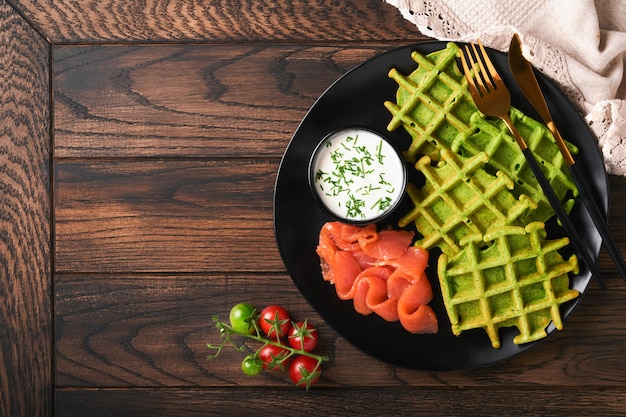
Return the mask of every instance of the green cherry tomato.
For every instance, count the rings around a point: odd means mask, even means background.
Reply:
[[[241,367],[244,374],[248,376],[254,376],[258,375],[261,371],[263,367],[263,363],[259,359],[255,357],[255,355],[250,354],[245,357],[242,362]]]
[[[250,304],[242,302],[233,306],[230,312],[229,317],[232,328],[238,332],[244,334],[252,334],[255,330],[254,322],[257,316],[256,309]]]

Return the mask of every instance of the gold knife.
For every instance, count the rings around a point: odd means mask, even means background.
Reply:
[[[511,71],[525,96],[537,111],[552,134],[558,147],[579,190],[581,198],[602,238],[622,277],[626,282],[626,264],[617,244],[609,229],[604,216],[601,212],[596,203],[590,188],[584,176],[579,170],[571,154],[557,128],[553,120],[532,68],[530,64],[522,54],[521,42],[519,37],[516,33],[511,40],[508,56]]]

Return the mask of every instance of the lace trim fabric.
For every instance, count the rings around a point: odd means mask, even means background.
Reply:
[[[607,172],[618,175],[626,176],[626,105],[624,100],[619,100],[615,99],[601,102],[595,105],[585,119],[598,140],[604,159]]]
[[[476,41],[479,37],[485,45],[501,51],[507,51],[513,33],[519,33],[524,45],[524,54],[535,67],[555,82],[583,116],[598,140],[607,170],[610,174],[626,176],[626,97],[617,97],[617,91],[624,90],[623,86],[611,92],[609,87],[599,101],[597,91],[592,91],[586,76],[597,76],[596,84],[603,82],[605,68],[599,64],[598,74],[577,70],[581,65],[574,57],[568,56],[558,47],[568,43],[557,39],[554,45],[541,26],[541,20],[548,18],[548,14],[558,15],[560,0],[526,2],[512,1],[474,0],[470,2],[463,0],[384,0],[399,9],[404,18],[415,24],[421,33],[436,39],[466,42]],[[610,9],[610,0],[597,0],[595,4],[608,6],[604,18],[591,0],[585,5],[592,8],[589,13],[591,24],[597,13],[596,24],[609,21],[612,31],[623,22],[615,22],[615,10]],[[625,51],[621,56],[622,61],[617,71],[613,71],[613,78],[621,77],[626,56]],[[626,42],[626,33],[617,41]],[[574,36],[578,28],[571,28]],[[620,79],[613,81],[620,85]]]

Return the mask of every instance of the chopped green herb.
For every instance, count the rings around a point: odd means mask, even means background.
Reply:
[[[366,218],[365,211],[377,210],[378,213],[383,212],[389,208],[393,202],[391,195],[395,192],[396,187],[385,178],[386,172],[382,171],[384,163],[386,157],[382,139],[368,145],[368,141],[359,141],[359,135],[349,135],[329,149],[327,154],[331,164],[326,163],[325,168],[317,170],[314,177],[320,188],[326,196],[336,198],[335,206],[343,209],[347,218]],[[375,197],[385,194],[385,196],[381,197],[370,207],[366,207]],[[330,140],[325,146],[331,147]]]
[[[346,206],[348,211],[347,215],[352,218],[361,217],[365,217],[361,209],[365,206],[365,202],[361,199],[357,199],[354,195],[350,194],[349,199],[346,203]]]
[[[377,153],[376,154],[379,164],[381,165],[385,164],[383,160],[385,156],[382,152],[382,148],[383,144],[382,139],[378,144],[376,150]]]
[[[374,203],[371,208],[373,209],[377,207],[379,212],[383,211],[390,207],[392,201],[391,197],[384,197],[386,198],[381,198]]]

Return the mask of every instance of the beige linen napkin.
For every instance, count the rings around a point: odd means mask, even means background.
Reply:
[[[518,33],[522,39],[524,54],[533,65],[558,84],[562,90],[577,107],[598,139],[608,173],[626,176],[626,82],[624,75],[626,60],[626,0],[545,0],[541,1],[499,0],[384,0],[399,9],[404,17],[414,23],[422,33],[441,40],[475,41],[480,38],[485,45],[506,52],[513,33]]]

